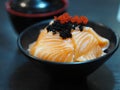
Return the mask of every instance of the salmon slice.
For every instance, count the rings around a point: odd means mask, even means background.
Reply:
[[[83,30],[84,32],[88,32],[92,34],[97,40],[101,48],[104,50],[108,48],[110,42],[109,41],[109,40],[97,34],[92,28],[88,27],[84,27]]]
[[[92,49],[87,52],[88,53],[83,54],[74,60],[77,61],[81,62],[94,59],[100,57],[102,54],[103,53],[101,47],[99,45],[95,45],[97,46],[94,46],[94,48],[90,48]]]
[[[87,32],[82,32],[78,31],[78,33],[74,33],[76,34],[72,33],[73,37],[74,38],[72,38],[75,44],[74,48],[75,47],[74,51],[75,49],[74,53],[75,51],[75,58],[77,58],[82,55],[87,53],[91,48],[95,48],[93,46],[98,43],[97,40],[92,36],[94,35],[92,35]]]
[[[52,32],[48,32],[48,34],[46,30],[43,30],[40,34],[36,42],[33,43],[33,45],[30,45],[30,51],[29,49],[30,54],[42,59],[45,60],[53,61],[58,62],[73,62],[73,56],[74,52],[73,52],[74,50],[72,49],[74,49],[72,44],[72,40],[68,38],[68,39],[63,40],[59,35],[58,33],[53,35],[53,33]]]
[[[41,31],[36,41],[29,45],[29,49],[28,50],[31,54],[32,55],[34,56],[35,50],[36,50],[38,45],[39,45],[40,41],[40,39],[41,41],[43,37],[44,38],[47,33],[47,30],[41,30]]]
[[[83,31],[76,31],[74,32],[73,30],[72,35],[73,36],[72,39],[74,42],[74,55],[75,53],[74,61],[81,61],[90,60],[101,56],[104,52],[103,53],[103,48],[105,48],[109,46],[109,41],[106,39],[102,37],[97,34],[96,33],[96,32],[92,30],[92,29],[88,27],[89,28],[84,28]]]

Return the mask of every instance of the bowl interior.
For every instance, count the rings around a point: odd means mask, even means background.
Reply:
[[[18,45],[21,51],[28,56],[29,56],[35,59],[35,60],[39,60],[40,59],[36,59],[35,57],[33,57],[30,55],[29,54],[27,50],[30,43],[34,42],[37,38],[39,34],[40,30],[47,26],[49,24],[50,20],[46,20],[46,21],[41,22],[34,25],[33,25],[25,30],[21,33],[18,39]],[[89,26],[93,28],[98,34],[110,40],[110,45],[108,49],[106,50],[107,54],[108,55],[112,53],[118,48],[119,42],[119,38],[118,36],[114,31],[107,27],[101,24],[96,23],[92,22],[89,22],[87,26]],[[91,60],[90,61],[91,63]]]

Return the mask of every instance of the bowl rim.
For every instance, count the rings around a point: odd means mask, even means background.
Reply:
[[[68,0],[62,0],[62,1],[64,4],[65,5],[61,8],[57,10],[51,12],[39,14],[30,14],[14,11],[16,10],[11,9],[10,5],[11,1],[11,0],[7,2],[6,1],[5,6],[7,11],[12,14],[18,16],[26,17],[31,18],[43,17],[47,17],[58,14],[62,12],[66,9],[67,9],[68,5]]]
[[[34,56],[30,55],[28,52],[27,50],[26,52],[26,50],[22,48],[21,41],[21,37],[30,29],[41,24],[50,23],[48,22],[52,19],[48,20],[46,20],[35,24],[33,25],[32,25],[24,30],[22,31],[24,32],[21,32],[17,39],[17,45],[20,50],[22,53],[30,58],[34,59],[34,60],[39,62],[52,64],[61,65],[68,65],[83,64],[92,63],[92,62],[100,60],[100,59],[105,57],[108,56],[116,51],[119,46],[120,42],[120,38],[118,33],[116,33],[118,32],[114,30],[110,28],[109,29],[106,25],[99,23],[95,23],[97,22],[89,21],[92,23],[100,26],[106,28],[110,30],[115,34],[116,40],[116,44],[114,48],[109,52],[106,54],[95,59],[88,60],[83,62],[55,62],[47,60],[43,60]]]

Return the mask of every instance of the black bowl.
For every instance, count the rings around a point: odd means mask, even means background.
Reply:
[[[21,50],[24,55],[28,57],[30,61],[31,61],[37,65],[41,67],[39,68],[43,68],[43,70],[50,74],[54,76],[59,76],[63,78],[64,77],[78,77],[76,76],[81,77],[85,77],[87,76],[94,71],[99,67],[107,60],[110,58],[117,49],[119,45],[119,38],[118,34],[114,32],[114,31],[107,27],[101,24],[96,23],[92,22],[89,22],[88,25],[89,26],[93,28],[97,33],[106,38],[110,40],[110,45],[108,49],[106,50],[107,54],[98,58],[91,60],[83,62],[64,63],[53,62],[42,60],[30,55],[27,50],[30,43],[31,43],[36,40],[39,34],[40,30],[41,29],[45,27],[50,21],[51,20],[46,20],[48,21],[41,22],[32,26],[28,28],[19,35],[18,40],[18,46],[20,50]]]
[[[7,11],[11,21],[13,25],[16,32],[17,33],[19,34],[21,32],[28,27],[32,25],[41,21],[51,19],[55,16],[58,16],[64,13],[65,12],[66,12],[68,5],[68,0],[9,0],[5,3],[6,9]]]

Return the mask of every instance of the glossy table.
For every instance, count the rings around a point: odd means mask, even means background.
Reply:
[[[120,48],[116,51],[114,55],[103,65],[88,77],[87,84],[81,85],[84,87],[80,87],[80,83],[75,81],[61,82],[63,81],[59,82],[58,80],[53,80],[50,76],[45,73],[39,68],[32,63],[18,50],[16,42],[17,40],[17,36],[18,36],[14,31],[14,29],[11,23],[7,13],[5,9],[5,0],[1,0],[0,3],[0,90],[74,90],[72,89],[77,90],[79,89],[84,90],[120,90],[120,56],[119,51],[120,53]],[[120,1],[118,0],[69,0],[69,5],[68,12],[72,15],[85,15],[92,21],[102,23],[111,28],[120,34]]]

